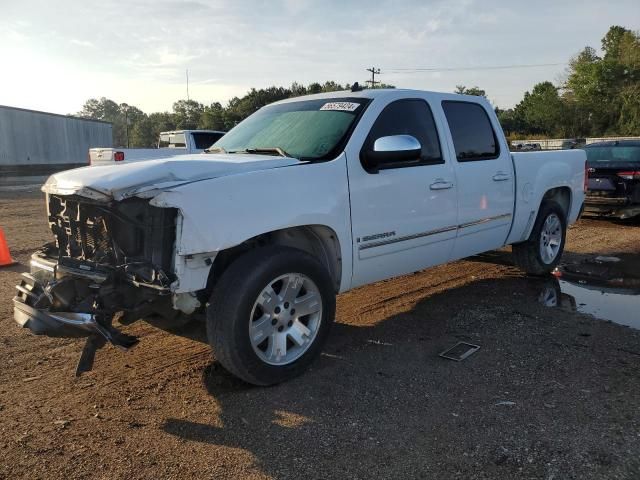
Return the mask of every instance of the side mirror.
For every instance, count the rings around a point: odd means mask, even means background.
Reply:
[[[363,152],[362,162],[366,169],[372,173],[377,173],[380,167],[398,162],[418,161],[421,157],[422,147],[419,141],[414,137],[410,135],[394,135],[377,138],[373,145],[373,149]]]

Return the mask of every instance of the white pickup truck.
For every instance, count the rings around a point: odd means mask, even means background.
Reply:
[[[563,252],[567,226],[579,218],[584,199],[586,155],[583,150],[511,154],[492,107],[480,97],[407,90],[383,89],[322,94],[286,100],[264,107],[231,130],[206,154],[114,166],[87,167],[55,174],[42,186],[47,198],[48,222],[56,241],[33,255],[30,274],[25,274],[13,303],[16,322],[40,335],[89,335],[78,371],[89,368],[93,351],[107,341],[126,348],[137,341],[114,327],[116,313],[121,325],[156,313],[170,319],[179,314],[205,313],[208,338],[218,361],[237,376],[257,386],[279,383],[301,373],[320,352],[334,320],[336,293],[512,244],[515,263],[529,274],[547,274],[557,265]]]
[[[226,132],[211,130],[179,130],[175,131],[160,132],[157,148],[89,148],[89,162],[91,166],[102,165],[110,165],[116,163],[129,163],[169,157],[179,155],[203,152],[221,138]]]

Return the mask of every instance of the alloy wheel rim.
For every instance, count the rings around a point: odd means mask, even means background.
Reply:
[[[562,241],[562,225],[560,219],[555,213],[551,213],[546,219],[543,225],[540,238],[540,254],[542,261],[546,264],[552,264],[558,255]]]
[[[302,356],[313,343],[319,329],[322,318],[322,301],[321,294],[316,284],[308,277],[299,273],[288,273],[272,280],[263,288],[253,305],[249,320],[249,333],[251,346],[258,357],[267,364],[280,366],[290,364]]]

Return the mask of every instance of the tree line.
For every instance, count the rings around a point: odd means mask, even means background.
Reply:
[[[612,26],[602,39],[603,56],[599,56],[594,48],[587,47],[570,60],[565,79],[558,86],[549,81],[536,84],[531,91],[525,92],[523,99],[512,109],[495,109],[507,136],[525,136],[575,138],[610,136],[640,136],[640,37],[638,33],[619,26]]]
[[[172,112],[159,112],[147,114],[136,107],[123,103],[119,104],[107,98],[89,99],[77,116],[107,121],[113,123],[113,145],[119,147],[127,146],[134,147],[152,147],[156,145],[159,133],[165,131],[183,129],[204,129],[228,131],[245,118],[267,104],[288,98],[310,94],[346,90],[351,88],[350,84],[343,85],[333,81],[327,81],[323,83],[315,83],[305,86],[294,82],[289,88],[272,86],[264,89],[252,88],[244,97],[234,97],[224,106],[218,101],[207,106],[194,100],[179,100],[173,104]],[[387,88],[394,88],[390,85],[383,85]]]
[[[602,40],[603,55],[599,56],[594,48],[588,46],[570,60],[565,79],[557,85],[549,81],[536,84],[513,109],[494,107],[507,136],[580,138],[591,136],[640,136],[640,34],[620,26],[611,26]],[[208,105],[192,100],[180,100],[174,103],[172,111],[147,114],[134,106],[118,103],[106,98],[88,100],[77,116],[108,121],[113,124],[114,146],[149,147],[155,146],[160,131],[180,129],[196,129],[228,130],[263,106],[276,101],[302,95],[351,89],[349,84],[342,85],[333,81],[322,83],[315,83],[305,86],[294,82],[290,87],[271,87],[263,89],[251,89],[244,97],[234,97],[224,107],[219,101]],[[486,96],[488,92],[478,87],[468,88],[461,85],[456,87],[455,93]],[[392,85],[381,85],[377,88],[392,88]]]

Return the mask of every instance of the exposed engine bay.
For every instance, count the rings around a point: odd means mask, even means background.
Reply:
[[[46,245],[31,256],[31,273],[24,273],[13,302],[16,321],[37,334],[68,337],[89,336],[77,369],[78,374],[91,368],[95,351],[108,341],[120,348],[127,349],[136,344],[138,339],[122,333],[112,325],[117,314],[120,323],[126,324],[152,314],[174,316],[179,313],[171,307],[171,285],[175,278],[172,267],[175,239],[177,210],[168,208],[160,208],[149,205],[148,200],[133,198],[111,203],[100,202],[77,196],[61,196],[49,194],[47,198],[48,223],[56,241]]]

